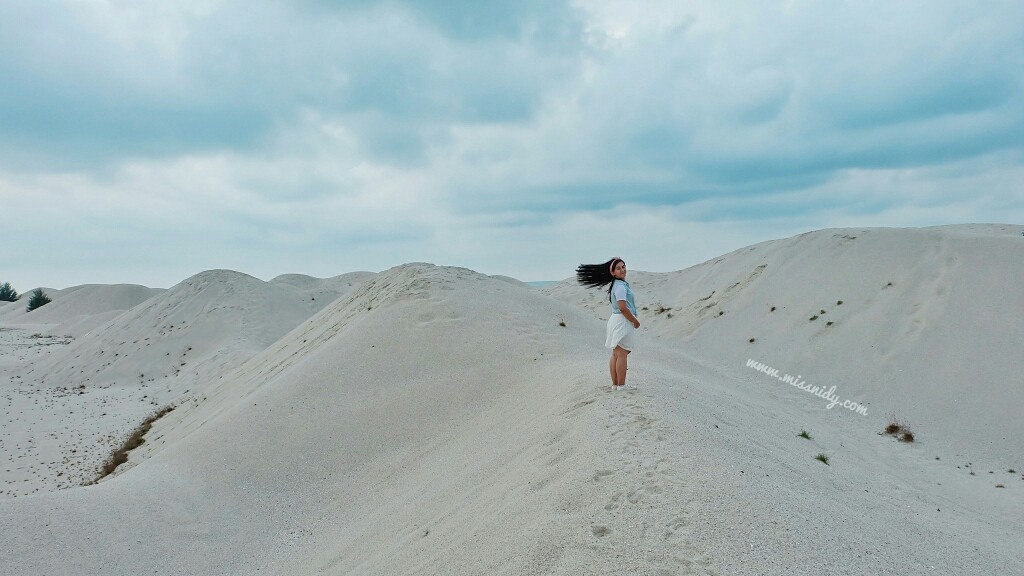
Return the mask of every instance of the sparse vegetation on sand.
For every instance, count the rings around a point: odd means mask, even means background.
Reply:
[[[27,306],[27,311],[30,312],[52,301],[45,293],[42,289],[37,289],[33,291]]]
[[[914,435],[905,422],[901,422],[894,414],[890,414],[888,423],[883,432],[887,435],[894,436],[903,442],[912,443],[915,439]]]
[[[4,282],[0,287],[0,301],[4,301],[11,302],[17,301],[19,297],[18,293],[12,287],[9,282]]]
[[[174,406],[169,405],[146,418],[129,436],[121,447],[115,450],[101,468],[100,475],[91,483],[93,484],[114,472],[117,467],[128,461],[128,453],[132,450],[142,445],[145,441],[144,435],[152,428],[153,423],[174,410]]]
[[[812,439],[812,437],[805,429],[801,429],[801,432],[796,436],[807,439]]]
[[[829,463],[829,458],[826,454],[822,453],[819,453],[814,459],[818,460],[827,465],[831,465]]]

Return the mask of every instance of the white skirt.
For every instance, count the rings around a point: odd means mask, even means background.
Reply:
[[[631,323],[627,320],[623,314],[615,314],[613,313],[608,321],[606,331],[606,347],[613,350],[617,345],[631,352],[634,348],[634,336],[635,329]]]

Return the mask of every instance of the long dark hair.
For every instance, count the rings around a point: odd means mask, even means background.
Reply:
[[[612,268],[618,262],[623,261],[620,257],[615,257],[602,264],[582,264],[577,267],[576,274],[578,283],[584,286],[594,288],[602,287],[607,284],[609,285],[609,298],[615,278],[612,274]]]

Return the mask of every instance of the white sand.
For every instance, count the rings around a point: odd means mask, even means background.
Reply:
[[[892,413],[910,424],[939,455],[988,469],[1022,467],[1024,424],[1019,408],[1024,405],[1024,347],[1024,240],[1017,225],[963,225],[915,229],[863,229],[823,230],[747,247],[681,271],[665,274],[634,273],[629,280],[647,308],[646,334],[707,363],[775,389],[783,399],[806,394],[745,367],[749,357],[816,385],[835,386],[839,397],[865,404],[874,423]],[[607,317],[606,294],[565,280],[544,292]]]
[[[139,301],[139,289],[126,290],[124,285],[79,287],[53,292],[52,302],[28,314],[11,314],[20,323],[3,324],[10,329],[0,334],[8,343],[0,364],[16,363],[10,368],[10,390],[5,394],[10,425],[4,427],[0,452],[14,466],[0,486],[0,497],[22,495],[75,486],[96,477],[96,469],[131,430],[152,413],[169,404],[199,403],[210,383],[240,365],[359,282],[355,277],[351,285],[329,278],[302,289],[262,281],[244,274],[221,269],[200,273],[165,291],[151,291],[151,297]],[[82,336],[68,336],[61,316],[73,317],[78,325],[96,324],[96,317],[109,319]]]
[[[1024,483],[1021,441],[1019,352],[1021,295],[1006,279],[1022,278],[1020,227],[980,226],[925,229],[824,230],[744,249],[677,273],[629,275],[642,310],[644,345],[630,359],[635,392],[609,391],[600,294],[565,283],[542,290],[463,269],[410,264],[364,277],[319,311],[307,307],[313,290],[331,284],[292,275],[266,283],[228,271],[205,272],[129,310],[73,343],[37,347],[23,328],[0,331],[7,350],[0,365],[6,415],[2,448],[21,460],[1,476],[8,487],[0,502],[0,565],[13,574],[1017,574],[1024,556]],[[98,464],[102,450],[71,456],[72,441],[104,408],[127,429],[142,416],[139,394],[180,406],[157,423],[126,466],[96,486],[66,488],[39,477]],[[745,367],[750,356],[867,405],[865,417]],[[908,420],[918,440],[909,445],[879,434],[889,410]],[[78,383],[71,361],[90,377],[84,394],[59,395]],[[179,354],[190,345],[182,371],[160,363],[161,353]],[[829,467],[813,459],[818,452],[830,455]],[[156,380],[130,377],[145,368]]]

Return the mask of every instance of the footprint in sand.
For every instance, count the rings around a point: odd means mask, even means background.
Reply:
[[[589,405],[595,402],[595,399],[592,398],[578,402],[564,412],[564,413],[568,414],[574,412],[579,409]]]

